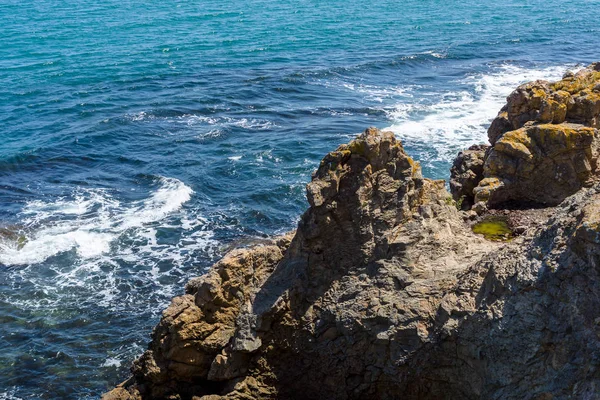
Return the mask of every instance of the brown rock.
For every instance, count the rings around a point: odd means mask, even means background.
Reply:
[[[149,349],[134,366],[135,386],[143,399],[218,395],[222,398],[283,398],[384,398],[391,389],[401,390],[405,383],[397,378],[409,374],[406,365],[414,354],[430,342],[437,309],[444,292],[456,282],[456,276],[484,252],[497,245],[473,235],[452,203],[442,181],[432,181],[422,178],[419,165],[409,158],[392,133],[369,129],[360,137],[325,157],[306,189],[311,206],[303,216],[292,242],[282,241],[288,249],[274,245],[235,251],[224,258],[205,276],[189,282],[186,296],[174,299],[154,333]]]
[[[526,209],[528,225],[521,235],[507,243],[489,242],[473,234],[455,207],[442,182],[423,179],[418,163],[409,158],[393,135],[372,129],[326,156],[306,189],[311,207],[303,214],[296,233],[253,248],[232,251],[205,275],[188,283],[185,295],[174,299],[156,328],[147,352],[134,364],[132,378],[105,395],[105,399],[361,399],[541,399],[596,398],[600,382],[600,185],[578,191],[554,208],[538,213]],[[560,123],[541,123],[563,112],[553,103],[554,83],[535,83],[516,97],[505,118],[522,123],[525,114],[537,118],[500,134],[485,161],[484,176],[474,195],[494,203],[505,199],[555,202],[594,178],[596,130],[588,120],[575,124],[568,120]],[[573,75],[559,90],[579,87],[600,64]],[[556,177],[557,165],[568,166],[568,182]],[[486,213],[486,204],[481,201],[473,208]],[[496,211],[510,219],[511,211]],[[518,98],[527,98],[531,104],[518,103]],[[553,198],[551,190],[561,193]]]
[[[494,145],[498,138],[500,138],[504,133],[509,131],[513,129],[512,123],[510,121],[508,117],[508,113],[506,110],[507,107],[505,107],[492,122],[488,130],[488,138],[491,145]]]
[[[474,190],[476,202],[483,201],[492,206],[497,206],[511,200],[549,205],[555,205],[584,186],[590,186],[594,181],[597,168],[598,146],[598,133],[596,129],[574,124],[563,123],[534,125],[505,133],[490,150],[484,164],[484,178]]]
[[[593,89],[600,83],[600,74],[596,63],[576,73],[565,74],[564,78],[557,82],[536,81],[521,86],[507,98],[507,104],[493,122],[488,132],[492,146],[485,158],[483,177],[474,191],[476,202],[487,202],[490,207],[498,207],[507,202],[535,203],[546,205],[555,205],[585,186],[591,185],[595,180],[598,161],[600,114],[600,94]]]

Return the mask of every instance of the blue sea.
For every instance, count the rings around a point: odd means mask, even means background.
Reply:
[[[292,230],[307,205],[304,188],[323,155],[370,126],[392,130],[403,142],[408,153],[420,161],[426,177],[448,179],[451,161],[459,149],[486,141],[486,128],[514,87],[532,79],[559,79],[563,73],[600,59],[600,0],[549,1],[359,0],[200,0],[103,0],[0,0],[0,399],[93,399],[127,377],[130,363],[145,350],[152,329],[172,296],[182,294],[186,280],[204,273],[225,251]]]

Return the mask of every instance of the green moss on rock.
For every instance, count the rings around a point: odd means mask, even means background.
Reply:
[[[513,232],[510,228],[506,220],[502,218],[498,217],[488,217],[479,222],[472,227],[474,233],[483,235],[486,239],[494,241],[510,241],[513,237]]]

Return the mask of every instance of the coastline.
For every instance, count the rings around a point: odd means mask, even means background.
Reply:
[[[443,182],[423,178],[418,162],[412,160],[392,133],[371,129],[325,156],[306,189],[310,207],[303,215],[296,232],[261,246],[231,251],[205,275],[188,282],[185,295],[174,299],[156,328],[149,349],[134,364],[131,378],[103,397],[107,400],[175,398],[187,399],[332,398],[477,398],[592,398],[600,384],[597,334],[600,251],[600,186],[598,179],[600,139],[600,62],[554,83],[538,81],[518,87],[489,129],[490,147],[473,148],[474,156],[460,156],[453,170],[453,200]],[[472,232],[472,226],[491,216],[509,219],[515,236],[509,240],[489,240]]]

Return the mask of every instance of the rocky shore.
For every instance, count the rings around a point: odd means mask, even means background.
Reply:
[[[592,399],[600,396],[600,194],[598,163],[600,138],[600,62],[556,82],[537,81],[519,87],[507,99],[507,103],[488,129],[490,146],[476,146],[460,154],[453,165],[449,194],[444,182],[423,178],[418,162],[412,160],[392,133],[371,129],[325,156],[307,187],[308,208],[295,231],[263,245],[231,251],[205,275],[189,282],[184,295],[173,299],[153,333],[149,348],[132,366],[132,377],[102,397],[106,400],[145,399],[553,399]],[[490,218],[505,218],[515,237],[505,241],[489,240],[473,232],[472,225]]]

